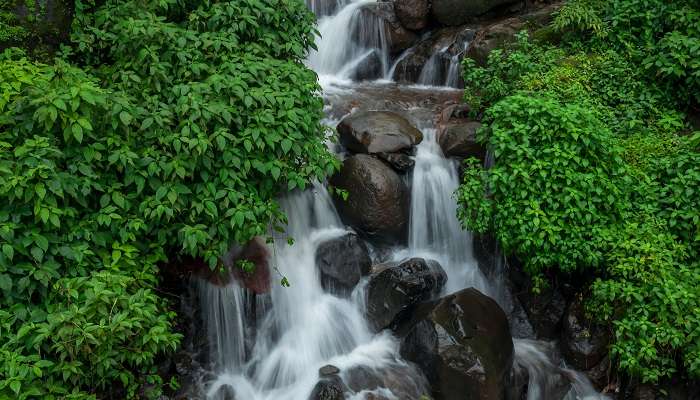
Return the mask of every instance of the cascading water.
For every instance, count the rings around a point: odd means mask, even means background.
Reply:
[[[488,294],[488,285],[480,272],[476,261],[472,256],[471,245],[472,241],[471,234],[463,229],[456,218],[457,206],[453,194],[459,183],[459,175],[454,161],[444,157],[436,139],[436,132],[434,128],[423,128],[424,139],[417,147],[411,190],[411,208],[408,249],[398,253],[402,257],[417,256],[435,259],[441,263],[448,276],[445,291],[449,293],[472,286]]]
[[[197,286],[210,349],[212,378],[204,383],[203,394],[209,400],[307,400],[319,377],[319,368],[331,364],[340,369],[340,377],[346,384],[353,381],[352,371],[363,370],[399,383],[399,389],[383,387],[348,389],[348,400],[362,400],[374,396],[387,399],[418,400],[428,389],[423,377],[410,365],[401,360],[398,341],[387,331],[373,334],[365,318],[364,282],[358,285],[349,298],[337,297],[324,291],[315,262],[315,253],[321,243],[348,233],[337,214],[327,190],[320,184],[311,189],[291,194],[281,201],[289,220],[285,235],[276,238],[269,247],[273,265],[291,284],[290,288],[272,283],[271,293],[262,299],[250,295],[235,280],[223,287],[204,281],[198,281]],[[408,246],[392,253],[396,259],[418,256],[438,260],[449,276],[444,290],[447,294],[467,287],[475,287],[485,293],[494,295],[494,289],[480,271],[472,255],[472,239],[470,233],[463,230],[456,218],[456,203],[452,195],[460,182],[456,163],[444,157],[436,139],[436,131],[430,120],[417,124],[424,134],[424,140],[417,148],[411,181],[411,209]],[[379,55],[384,76],[388,75],[389,58],[384,29],[373,17],[360,11],[373,0],[306,0],[319,19],[318,50],[311,53],[306,63],[319,74],[322,83],[335,82],[335,95],[339,91],[353,92],[351,80],[354,69],[374,52]],[[543,343],[515,340],[516,365],[528,371],[530,381],[528,399],[564,400],[547,395],[549,376],[567,376],[573,388],[566,396],[593,396],[583,398],[592,399],[597,395],[580,375],[555,365],[542,349]],[[458,68],[458,57],[453,59],[447,72],[448,84],[454,83]],[[297,241],[293,246],[286,243],[288,235]],[[426,72],[426,80],[435,74]]]

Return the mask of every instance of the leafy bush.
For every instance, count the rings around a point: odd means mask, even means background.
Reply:
[[[314,37],[313,16],[298,0],[242,0],[223,2],[166,2],[108,1],[100,4],[77,2],[72,45],[52,66],[29,61],[15,50],[0,55],[0,290],[0,398],[96,398],[107,392],[122,397],[158,397],[161,382],[154,369],[155,360],[177,347],[180,336],[172,332],[173,314],[167,311],[167,302],[155,293],[159,263],[185,255],[204,258],[213,267],[233,242],[242,243],[286,222],[275,198],[282,192],[303,187],[335,170],[339,162],[327,151],[317,77],[301,63]]]
[[[648,382],[657,382],[660,378],[669,377],[678,372],[681,364],[690,376],[700,378],[700,288],[697,284],[700,280],[700,266],[696,261],[692,263],[683,244],[677,242],[662,219],[637,215],[631,221],[615,228],[611,235],[615,239],[611,244],[612,248],[608,254],[606,275],[593,284],[592,306],[599,317],[613,322],[615,337],[611,353],[620,362],[620,367]]]
[[[622,370],[651,383],[675,375],[700,377],[698,344],[700,297],[700,264],[696,263],[700,248],[700,154],[698,148],[699,134],[689,134],[683,111],[691,100],[696,66],[682,55],[697,50],[679,46],[673,59],[653,40],[688,35],[696,38],[695,12],[684,2],[621,0],[606,2],[576,0],[568,3],[555,19],[555,28],[569,30],[559,47],[532,42],[522,33],[513,48],[493,51],[482,69],[465,60],[466,99],[478,113],[485,112],[485,125],[479,135],[494,156],[494,167],[486,170],[474,160],[468,161],[463,182],[456,195],[460,204],[459,217],[468,229],[493,232],[507,251],[520,257],[538,284],[545,268],[564,274],[578,268],[597,278],[590,301],[596,316],[610,323],[616,337],[610,351]],[[660,57],[683,70],[671,76],[662,70],[664,62],[639,68],[640,62]],[[688,11],[676,28],[658,18],[681,18],[678,9]],[[609,9],[626,10],[618,16]]]
[[[621,213],[621,193],[614,181],[623,171],[622,161],[609,131],[588,109],[575,105],[564,105],[550,98],[514,95],[506,98],[489,109],[485,120],[488,124],[488,135],[484,138],[496,161],[493,167],[485,171],[475,168],[468,170],[457,196],[461,204],[481,204],[472,212],[463,212],[459,215],[468,228],[481,232],[488,230],[493,231],[506,252],[514,253],[526,261],[526,268],[533,274],[553,266],[569,271],[583,267],[600,265],[604,254],[604,246],[600,239],[606,226],[617,221]]]

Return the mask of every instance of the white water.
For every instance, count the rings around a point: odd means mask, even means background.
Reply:
[[[485,293],[489,293],[490,289],[479,269],[476,261],[472,255],[472,238],[470,233],[462,228],[457,218],[457,205],[453,195],[459,184],[459,176],[455,162],[444,157],[436,139],[436,131],[432,128],[423,128],[424,139],[417,147],[411,189],[411,206],[408,249],[398,252],[397,258],[405,258],[416,256],[434,259],[440,262],[448,276],[444,292],[450,293],[469,287],[474,287]]]
[[[206,393],[208,399],[225,399],[225,392],[236,393],[236,399],[259,400],[297,400],[306,399],[318,379],[318,368],[331,363],[344,371],[358,365],[376,368],[403,365],[397,358],[397,342],[387,333],[376,335],[371,333],[364,318],[363,296],[355,294],[349,299],[338,298],[323,291],[315,264],[315,252],[319,244],[345,233],[325,188],[318,186],[312,190],[296,193],[283,200],[284,209],[290,217],[287,234],[297,239],[294,245],[287,245],[286,236],[278,238],[272,247],[274,265],[293,284],[289,287],[272,284],[272,309],[260,327],[252,353],[246,358],[242,339],[245,323],[243,318],[242,291],[235,282],[224,288],[203,284],[200,288],[200,296],[205,313],[217,378],[209,383]]]
[[[337,365],[345,382],[350,380],[349,371],[356,367],[370,368],[378,376],[391,375],[400,382],[405,393],[424,393],[423,379],[398,357],[398,341],[388,332],[372,334],[364,317],[364,282],[357,287],[350,298],[339,298],[323,292],[315,263],[315,252],[320,243],[346,233],[324,186],[317,185],[311,190],[293,193],[281,201],[290,221],[285,234],[278,237],[270,248],[273,264],[292,285],[284,288],[273,279],[269,302],[272,306],[257,324],[245,318],[248,313],[245,292],[234,282],[224,288],[201,282],[198,287],[209,344],[214,379],[205,382],[204,395],[211,400],[306,400],[318,380],[318,368],[328,364]],[[395,252],[396,259],[418,256],[434,259],[441,263],[449,277],[444,292],[453,292],[472,285],[487,294],[493,291],[472,257],[472,236],[462,229],[456,218],[456,203],[452,196],[459,183],[457,167],[453,161],[444,158],[435,138],[435,130],[427,125],[420,126],[426,138],[417,148],[411,186],[411,215],[408,246]],[[318,73],[322,82],[351,84],[353,69],[371,52],[378,51],[381,56],[383,75],[390,76],[388,51],[384,30],[376,21],[360,18],[360,9],[373,0],[306,0],[319,17],[318,51],[311,53],[306,63]],[[546,397],[547,385],[541,382],[562,371],[550,361],[544,350],[536,342],[515,342],[516,363],[529,371],[531,383],[528,399],[563,400]],[[387,388],[379,387],[348,393],[348,399],[361,400],[372,394],[400,400],[417,400],[418,395],[395,394]],[[568,376],[574,381],[572,393],[589,397],[589,387],[580,375],[571,372]],[[246,346],[244,337],[252,331],[257,331],[253,346]],[[452,82],[458,66],[450,65],[447,81]],[[431,85],[436,74],[427,70],[424,83]],[[288,235],[297,241],[292,247],[286,243]],[[326,15],[337,5],[337,12],[331,16]],[[354,41],[353,32],[360,37],[360,43]]]

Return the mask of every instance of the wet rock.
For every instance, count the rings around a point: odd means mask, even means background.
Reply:
[[[438,22],[447,26],[455,26],[464,24],[471,21],[476,17],[485,14],[490,11],[516,2],[515,0],[432,0],[432,9],[433,15]]]
[[[401,345],[401,353],[404,358],[417,364],[423,371],[431,384],[434,396],[442,400],[487,399],[504,399],[506,389],[510,384],[511,369],[513,362],[513,346],[506,316],[496,302],[471,287],[445,297],[437,301],[422,304],[416,311],[414,319],[400,330],[403,334]]]
[[[401,153],[378,153],[377,156],[384,161],[389,165],[395,170],[400,173],[405,173],[409,171],[413,168],[415,162],[409,155]]]
[[[411,30],[420,30],[426,27],[428,22],[428,18],[430,13],[430,5],[428,0],[393,0],[395,12],[398,19],[405,28]]]
[[[369,391],[363,399],[370,400],[412,399],[419,400],[429,392],[427,381],[420,371],[413,365],[396,363],[377,368],[372,368],[364,366],[357,366],[350,369],[344,373],[344,377],[347,384],[348,388],[354,392]],[[391,392],[391,396],[387,397],[382,394],[387,390]]]
[[[410,194],[404,182],[397,173],[380,160],[369,155],[359,154],[348,158],[344,161],[340,171],[330,179],[331,186],[348,191],[347,200],[335,196],[335,203],[341,217],[345,223],[352,226],[361,234],[371,239],[387,243],[398,242],[405,240],[407,231],[409,214],[409,198]]]
[[[356,81],[373,80],[382,77],[382,61],[380,56],[377,51],[372,51],[360,61],[354,69],[351,78]]]
[[[517,33],[525,29],[532,32],[545,26],[551,21],[552,15],[560,6],[559,2],[556,4],[552,4],[524,15],[516,17],[504,19],[480,29],[476,34],[468,49],[467,56],[475,60],[478,64],[483,65],[486,63],[490,51],[494,49],[515,41]]]
[[[332,293],[345,295],[350,293],[362,277],[370,272],[372,262],[367,248],[363,241],[354,233],[349,233],[340,237],[325,242],[319,245],[316,252],[316,264],[320,272],[321,282],[324,289]]]
[[[345,387],[341,379],[337,375],[327,378],[321,379],[314,387],[308,399],[311,400],[345,400]]]
[[[633,400],[656,400],[656,396],[653,387],[646,385],[640,385],[635,388],[632,396]]]
[[[438,133],[437,139],[443,152],[446,157],[457,157],[461,158],[474,157],[484,160],[486,151],[481,144],[477,142],[476,135],[477,130],[481,127],[481,123],[473,121],[450,123],[441,127]]]
[[[367,22],[357,25],[357,29],[352,36],[356,42],[366,45],[377,45],[382,34],[386,39],[390,53],[397,54],[412,46],[418,38],[417,34],[405,28],[399,20],[395,12],[394,3],[383,1],[382,2],[370,3],[362,7],[358,17]]]
[[[264,240],[260,237],[256,237],[243,246],[234,245],[222,260],[227,269],[231,271],[234,278],[242,284],[242,286],[257,294],[269,293],[270,289],[270,254]],[[253,265],[253,269],[247,272],[238,265],[239,261],[247,261]]]
[[[319,369],[319,375],[320,377],[324,377],[334,375],[338,375],[336,374],[340,373],[340,369],[337,367],[333,365],[325,365]]]
[[[536,333],[538,338],[551,339],[558,338],[562,324],[562,320],[567,306],[565,298],[557,288],[549,287],[543,289],[540,293],[536,294],[532,292],[531,288],[527,287],[525,290],[520,292],[518,297],[526,312],[529,320]]]
[[[448,69],[454,58],[459,64],[468,44],[473,38],[475,33],[474,29],[467,27],[450,27],[437,30],[422,38],[416,45],[406,52],[397,63],[392,79],[399,82],[410,83],[417,83],[424,68],[431,63],[435,63],[434,69],[436,76],[432,77],[433,81],[445,82],[448,74]]]
[[[418,303],[429,300],[439,294],[446,281],[447,277],[441,266],[435,261],[418,258],[413,258],[396,265],[386,265],[378,266],[370,278],[367,288],[367,313],[370,324],[377,331],[393,326],[411,310]]]
[[[595,366],[585,371],[584,372],[593,385],[597,390],[602,390],[607,387],[610,382],[610,372],[611,363],[607,355]]]
[[[562,341],[561,340],[563,353],[568,363],[578,370],[588,370],[600,363],[607,354],[609,339],[609,333],[605,327],[590,320],[585,314],[582,299],[579,298],[570,304],[563,322]]]
[[[337,126],[340,142],[344,146],[349,150],[356,153],[374,154],[383,152],[392,153],[406,151],[423,140],[422,133],[410,123],[407,119],[396,113],[385,111],[360,111],[344,118]]]

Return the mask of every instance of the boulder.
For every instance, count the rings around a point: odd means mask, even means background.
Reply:
[[[270,289],[270,283],[271,279],[270,270],[270,254],[264,240],[260,237],[256,237],[243,246],[234,245],[223,259],[224,265],[232,272],[233,278],[242,284],[242,286],[257,294],[269,293]],[[238,264],[239,261],[246,261],[252,264],[253,269],[249,271],[243,270]]]
[[[517,2],[514,0],[432,0],[432,13],[436,20],[442,25],[451,26],[463,25],[474,20],[474,18],[482,15],[497,8],[501,8]]]
[[[318,381],[314,387],[308,399],[311,400],[345,400],[345,391],[344,384],[338,375],[330,377],[324,378]]]
[[[484,65],[491,50],[515,41],[517,33],[525,29],[532,32],[547,26],[551,20],[553,14],[561,5],[561,3],[555,3],[526,14],[516,17],[504,19],[480,29],[471,42],[468,49],[467,56],[473,59],[480,65]]]
[[[496,302],[473,288],[468,288],[433,302],[425,303],[417,308],[414,319],[400,329],[402,336],[400,348],[401,355],[407,360],[415,363],[421,368],[431,384],[434,396],[439,399],[448,400],[481,399],[504,399],[510,383],[513,363],[514,349],[506,316]]]
[[[455,122],[442,126],[438,133],[437,138],[440,146],[443,152],[446,157],[457,157],[461,158],[474,157],[484,160],[486,152],[485,148],[476,140],[476,132],[481,127],[481,123],[473,121],[466,121],[464,122]]]
[[[355,42],[367,47],[379,47],[382,35],[391,54],[397,54],[410,47],[415,43],[418,38],[417,34],[407,29],[402,25],[397,16],[392,2],[381,1],[374,3],[369,3],[363,6],[356,18],[361,19],[362,23],[355,24],[355,30],[352,34],[352,37]]]
[[[315,257],[316,265],[319,270],[322,285],[324,289],[332,293],[346,295],[350,293],[364,275],[367,275],[370,271],[372,262],[367,248],[363,241],[354,233],[349,233],[340,237],[324,242],[318,246]]]
[[[409,155],[401,153],[378,153],[377,157],[384,161],[395,170],[400,173],[405,173],[411,170],[415,164],[415,162]]]
[[[563,318],[567,305],[566,299],[558,289],[553,287],[545,287],[540,293],[536,294],[532,292],[531,288],[528,287],[517,295],[538,338],[543,339],[554,339],[559,336]]]
[[[369,400],[414,399],[416,400],[423,399],[426,394],[429,394],[428,383],[423,375],[413,364],[401,363],[395,363],[375,368],[364,366],[356,366],[351,368],[344,372],[343,376],[349,389],[356,393],[364,391],[377,391],[368,394],[362,399]],[[390,397],[386,397],[376,389],[388,389],[391,393]]]
[[[373,50],[357,63],[352,72],[351,78],[356,81],[373,80],[382,77],[382,61],[380,56],[376,50]]]
[[[376,266],[367,285],[367,315],[371,326],[377,331],[394,326],[401,318],[405,318],[407,314],[418,303],[432,299],[439,294],[447,279],[446,273],[437,262],[420,258],[413,258],[398,264],[387,264]]]
[[[334,187],[348,191],[348,199],[343,199],[336,195],[334,199],[341,218],[347,224],[354,227],[356,231],[368,238],[389,243],[405,240],[408,226],[410,194],[404,182],[395,171],[376,158],[368,155],[360,154],[349,157],[344,161],[340,171],[330,178],[330,184]]]
[[[373,154],[385,152],[392,153],[406,151],[422,141],[423,137],[421,132],[410,123],[407,119],[396,113],[387,111],[360,111],[345,117],[336,128],[339,135],[340,143],[349,150],[356,153]]]
[[[395,13],[402,26],[410,30],[421,30],[427,26],[430,10],[430,4],[428,0],[393,0]]]
[[[578,370],[587,370],[591,369],[600,363],[607,354],[610,336],[605,326],[596,323],[587,318],[585,314],[582,300],[578,298],[570,304],[563,320],[563,326],[561,342],[564,356],[568,363]]]

